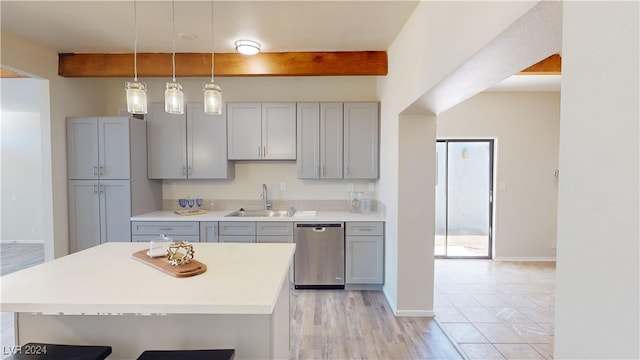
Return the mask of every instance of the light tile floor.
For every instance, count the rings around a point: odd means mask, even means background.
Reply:
[[[468,359],[552,359],[554,338],[555,262],[498,262],[491,260],[480,260],[438,259],[435,263],[435,289],[434,308],[437,320],[443,329],[458,346]]]

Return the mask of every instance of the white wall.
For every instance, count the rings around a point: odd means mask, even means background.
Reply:
[[[0,143],[1,147],[0,156],[1,191],[0,232],[0,241],[43,241],[43,209],[44,205],[42,175],[42,157],[40,137],[40,116],[39,85],[37,80],[26,78],[18,79],[0,79],[1,98],[0,107]]]
[[[562,106],[560,134],[560,173],[558,215],[558,254],[556,284],[555,359],[640,359],[640,87],[640,2],[564,2]]]
[[[494,170],[495,174],[494,195],[495,219],[494,237],[495,259],[539,260],[555,258],[555,250],[551,245],[556,241],[557,221],[557,180],[554,175],[554,169],[558,168],[558,157],[560,114],[560,92],[484,92],[438,115],[437,138],[495,139]]]
[[[370,181],[338,180],[299,180],[296,176],[296,161],[237,161],[235,178],[230,180],[163,181],[163,198],[174,199],[188,195],[199,196],[206,199],[221,199],[258,200],[261,184],[268,184],[270,197],[275,200],[348,200],[347,183],[354,182],[357,191],[366,191]],[[224,102],[247,101],[257,102],[280,101],[298,102],[313,101],[377,101],[376,90],[376,77],[264,77],[242,78],[217,78],[216,82],[222,87]],[[126,107],[124,83],[131,79],[108,79],[108,114],[117,115],[119,110]],[[178,78],[183,87],[187,101],[202,102],[202,82],[211,80],[206,78]],[[147,82],[149,102],[163,102],[166,79],[162,78],[142,79]],[[285,183],[287,191],[280,191],[280,183]]]
[[[4,66],[20,70],[39,79],[40,95],[41,133],[44,199],[44,226],[43,235],[45,243],[45,259],[48,260],[68,254],[69,250],[67,201],[66,141],[65,120],[66,116],[79,116],[106,113],[106,109],[104,100],[106,96],[104,80],[94,79],[66,79],[58,76],[58,54],[52,50],[2,32],[1,41],[0,63]]]
[[[420,2],[389,50],[389,75],[378,80],[378,94],[381,101],[381,175],[379,183],[379,197],[386,206],[387,214],[385,252],[386,256],[385,271],[385,293],[396,313],[406,311],[413,313],[419,311],[430,312],[433,308],[433,226],[425,228],[409,222],[399,223],[400,199],[416,189],[402,189],[403,177],[412,175],[398,167],[400,156],[410,156],[411,152],[399,152],[400,144],[403,140],[399,128],[400,114],[417,99],[422,96],[531,8],[537,2]],[[413,160],[435,159],[435,132],[431,133],[429,127],[417,128],[426,143],[432,142],[433,146],[413,153]],[[431,201],[413,209],[421,217],[423,224],[433,224],[434,198],[424,196]],[[424,241],[426,245],[416,247],[424,250],[423,256],[409,255],[418,241]],[[424,113],[424,121],[430,121],[432,114]],[[400,278],[414,280],[400,282]],[[434,191],[424,187],[421,191]]]

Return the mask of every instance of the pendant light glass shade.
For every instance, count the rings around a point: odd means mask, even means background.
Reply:
[[[129,114],[147,114],[147,104],[146,89],[147,91],[146,83],[142,82],[138,82],[137,71],[137,13],[136,1],[134,0],[134,77],[134,82],[126,82],[125,87],[126,92],[127,110]]]
[[[146,87],[146,83],[142,82],[137,82],[126,82],[125,89],[126,90],[127,108],[128,113],[133,114],[147,114],[147,106]]]
[[[176,82],[175,71],[175,2],[172,0],[172,43],[173,47],[172,56],[172,81],[166,83],[165,98],[165,112],[172,114],[184,114],[184,94],[182,91],[182,85]]]
[[[214,115],[222,115],[222,94],[220,86],[214,83],[214,66],[215,62],[214,51],[214,13],[213,0],[211,2],[211,81],[203,84],[204,98],[204,110],[205,114]]]
[[[204,113],[212,115],[222,115],[222,94],[220,86],[212,82],[209,83],[205,83],[203,88],[204,92]]]
[[[165,112],[172,114],[184,114],[184,95],[182,91],[182,85],[176,82],[166,82],[165,99]]]

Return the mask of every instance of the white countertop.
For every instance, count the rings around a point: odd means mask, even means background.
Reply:
[[[256,243],[248,244],[226,243],[194,243],[195,259],[205,264],[207,269],[206,273],[186,278],[176,278],[139,261],[132,258],[132,254],[147,247],[149,243],[107,243],[1,277],[0,282],[2,293],[0,301],[0,311],[52,314],[216,314],[271,314],[289,271],[295,249],[295,244],[277,243]]]
[[[205,214],[185,216],[176,214],[172,211],[159,211],[133,216],[130,221],[286,221],[301,222],[305,221],[316,222],[322,222],[335,221],[339,222],[352,221],[385,221],[384,215],[375,212],[367,213],[353,213],[346,211],[316,211],[315,215],[311,216],[305,215],[305,211],[298,211],[291,217],[224,217],[235,210],[226,210],[224,211],[209,211]]]

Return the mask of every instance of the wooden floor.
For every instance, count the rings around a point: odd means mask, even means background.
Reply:
[[[382,292],[378,291],[312,290],[293,290],[291,298],[291,359],[463,359],[432,317],[395,317],[391,311]]]

